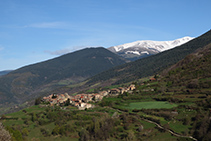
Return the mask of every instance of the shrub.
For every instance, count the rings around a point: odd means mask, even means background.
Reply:
[[[24,136],[28,136],[29,132],[28,129],[24,128],[22,131],[22,135]]]
[[[58,135],[60,132],[60,127],[58,125],[53,129],[52,134],[54,135]]]
[[[123,132],[124,130],[125,129],[121,126],[120,125],[117,129],[118,132]]]
[[[36,99],[35,100],[35,105],[37,105],[41,104],[42,100],[42,98],[40,97]]]
[[[40,129],[41,132],[45,137],[50,136],[50,132],[47,130],[43,128]]]

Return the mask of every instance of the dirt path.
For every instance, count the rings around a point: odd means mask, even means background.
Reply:
[[[164,130],[170,133],[175,136],[180,137],[189,138],[193,140],[197,141],[197,139],[192,137],[193,136],[187,136],[181,135],[177,133],[174,132],[174,131],[167,129],[164,128],[164,127],[157,123],[147,119],[141,118],[143,120],[150,123],[154,124],[159,128]]]

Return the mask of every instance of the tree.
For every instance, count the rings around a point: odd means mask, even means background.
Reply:
[[[190,124],[190,119],[187,117],[185,117],[183,121],[183,124],[186,125]]]
[[[127,140],[130,141],[135,141],[136,139],[134,132],[131,130],[130,129],[127,133]]]
[[[33,111],[32,116],[32,120],[34,123],[37,119],[37,117],[35,113]]]
[[[79,141],[88,141],[89,140],[89,136],[87,131],[85,131],[87,130],[83,128],[79,133],[80,139],[79,137]]]
[[[154,78],[156,79],[159,78],[158,74],[155,74]]]
[[[11,136],[10,133],[6,130],[4,128],[1,122],[0,125],[0,140],[3,141],[10,141],[11,140]]]
[[[3,114],[1,117],[1,119],[6,119],[7,117]]]
[[[52,134],[54,135],[58,135],[60,132],[60,127],[58,125],[53,129]]]
[[[36,99],[35,100],[35,105],[37,105],[41,104],[42,98],[40,97]]]
[[[68,98],[64,105],[65,106],[69,106],[70,104],[70,99]]]
[[[49,130],[44,129],[46,128],[42,128],[40,129],[41,133],[46,137],[51,135],[50,134]]]
[[[18,141],[22,141],[23,140],[21,132],[19,130],[15,129],[12,128],[7,126],[6,128],[12,136],[12,140]]]

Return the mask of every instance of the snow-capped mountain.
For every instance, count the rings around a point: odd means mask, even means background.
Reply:
[[[148,56],[162,52],[166,50],[168,50],[181,45],[188,42],[189,41],[193,39],[192,37],[185,37],[170,41],[154,41],[148,40],[138,41],[130,43],[128,43],[121,45],[115,46],[108,48],[109,50],[122,56],[123,57],[128,58],[126,59],[134,60]]]

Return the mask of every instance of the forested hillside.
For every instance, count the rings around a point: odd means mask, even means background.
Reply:
[[[192,93],[199,93],[204,92],[206,94],[210,94],[211,92],[210,87],[211,89],[211,44],[208,45],[201,49],[199,49],[195,52],[187,56],[182,60],[176,64],[169,68],[163,71],[162,74],[164,76],[163,81],[168,82],[168,87],[172,87],[179,86],[182,88],[186,88],[191,90],[189,91]],[[207,89],[207,91],[203,90],[201,89]]]
[[[101,47],[97,48],[88,48],[71,53],[62,56],[43,62],[27,66],[14,71],[7,75],[0,77],[0,104],[3,104],[7,102],[21,103],[22,102],[29,99],[32,99],[37,96],[54,89],[58,87],[76,83],[84,80],[96,74],[118,65],[124,64],[126,61],[117,55],[111,52],[104,48]]]

